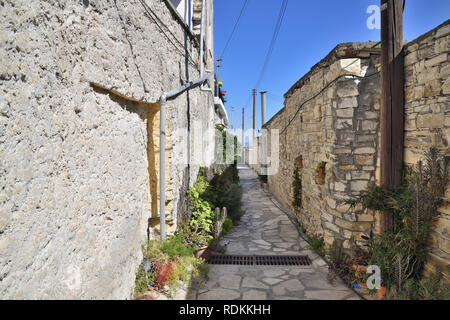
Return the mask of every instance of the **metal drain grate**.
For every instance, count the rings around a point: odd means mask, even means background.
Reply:
[[[307,256],[300,256],[264,255],[212,255],[208,261],[209,264],[236,265],[264,265],[271,266],[269,265],[278,266],[307,266],[311,265],[311,259]]]

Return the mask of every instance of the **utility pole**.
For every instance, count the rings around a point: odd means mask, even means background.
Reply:
[[[261,96],[261,127],[265,124],[266,110],[266,95],[267,91],[262,91],[260,92]]]
[[[381,71],[381,108],[380,117],[381,145],[380,168],[380,186],[388,188],[396,188],[400,186],[401,182],[401,175],[403,160],[404,102],[404,76],[403,33],[403,0],[381,0],[381,58],[382,62]],[[391,214],[384,212],[381,215],[380,228],[381,233],[387,231],[391,228],[393,223]]]
[[[256,89],[253,89],[253,140],[255,140],[255,113],[256,97]],[[253,142],[252,143],[253,145]]]
[[[230,124],[232,130],[233,128],[233,114],[234,108],[232,105],[231,110],[231,121]]]
[[[242,108],[242,163],[246,164],[245,163],[245,149],[244,132],[244,108]]]

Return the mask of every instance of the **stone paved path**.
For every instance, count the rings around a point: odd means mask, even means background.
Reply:
[[[226,254],[259,255],[278,255],[307,254],[314,263],[310,266],[294,266],[290,267],[282,266],[246,266],[224,265],[210,265],[209,280],[205,283],[196,283],[187,295],[187,299],[207,300],[211,299],[224,300],[252,300],[256,299],[267,300],[281,299],[285,300],[296,299],[337,299],[358,299],[360,298],[339,279],[336,279],[332,285],[327,280],[327,265],[318,255],[311,251],[306,241],[300,238],[296,228],[285,214],[268,197],[262,188],[255,172],[247,167],[239,167],[240,182],[243,188],[243,209],[245,213],[242,217],[239,225],[234,227],[220,242],[228,244]]]

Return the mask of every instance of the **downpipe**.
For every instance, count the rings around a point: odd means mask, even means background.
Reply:
[[[205,0],[202,0],[201,22],[200,33],[200,77],[203,77],[205,69],[204,66],[204,45],[205,25]],[[212,88],[207,88],[203,86],[203,83],[200,87],[201,92],[202,91],[209,92],[213,93],[213,92]],[[205,71],[213,73],[212,72],[211,70],[207,70]]]
[[[166,131],[166,107],[167,101],[174,99],[186,91],[190,90],[196,87],[200,86],[212,76],[212,73],[210,73],[202,77],[197,80],[188,82],[183,86],[177,89],[167,92],[163,93],[160,98],[160,176],[159,180],[160,186],[160,238],[163,243],[166,239],[166,217],[165,212],[166,207],[165,202],[166,202],[165,195],[165,165]]]

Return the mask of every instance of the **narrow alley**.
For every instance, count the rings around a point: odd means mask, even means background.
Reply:
[[[275,0],[140,0],[136,1],[84,0],[1,0],[0,13],[0,300],[107,300],[148,301],[141,314],[160,314],[169,319],[228,317],[228,310],[220,306],[264,305],[273,310],[260,316],[279,319],[279,305],[290,305],[296,314],[312,301],[286,303],[273,300],[354,300],[418,300],[450,300],[450,1],[391,0],[303,1]],[[245,309],[229,314],[246,316]]]
[[[360,298],[339,279],[334,280],[332,285],[327,279],[328,267],[323,259],[309,249],[308,243],[300,237],[296,228],[285,213],[276,206],[262,188],[255,172],[251,168],[240,166],[239,170],[240,182],[243,188],[243,195],[242,199],[244,214],[239,225],[234,227],[223,239],[220,243],[227,244],[225,254],[242,255],[308,255],[312,262],[312,266],[251,266],[229,265],[210,265],[208,283],[196,284],[188,295],[188,299],[209,300],[290,300],[317,299],[352,300]]]

